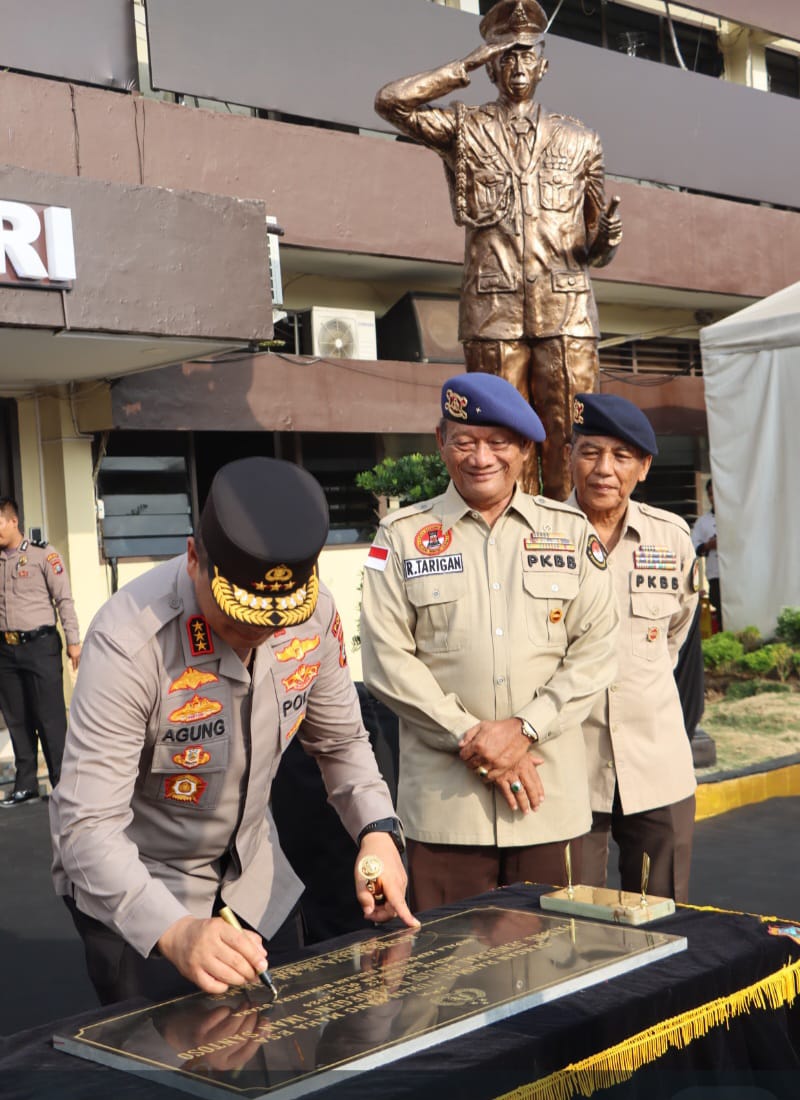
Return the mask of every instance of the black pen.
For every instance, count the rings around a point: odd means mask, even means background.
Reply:
[[[217,915],[232,927],[238,930],[243,930],[242,926],[235,914],[228,906],[224,906],[219,910]],[[264,970],[258,973],[258,978],[271,992],[275,1000],[278,996],[278,992],[267,967]]]

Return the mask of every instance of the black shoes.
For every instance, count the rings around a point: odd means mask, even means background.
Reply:
[[[27,801],[37,799],[40,797],[38,789],[26,789],[17,791],[0,802],[0,808],[11,808],[22,804]]]

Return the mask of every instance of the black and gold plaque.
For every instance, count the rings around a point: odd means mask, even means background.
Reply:
[[[534,911],[482,906],[423,924],[420,929],[389,933],[273,970],[282,995],[274,1002],[260,982],[215,996],[199,993],[85,1026],[76,1034],[54,1036],[56,1048],[205,1097],[277,1097],[288,1100],[336,1083],[345,1074],[364,1072],[686,949],[685,939],[663,933],[557,917]]]

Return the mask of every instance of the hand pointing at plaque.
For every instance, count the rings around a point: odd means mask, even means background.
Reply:
[[[407,877],[396,843],[390,832],[373,831],[362,834],[355,871],[356,896],[366,919],[378,923],[383,923],[397,917],[410,927],[419,927],[419,923],[410,911],[405,900]]]

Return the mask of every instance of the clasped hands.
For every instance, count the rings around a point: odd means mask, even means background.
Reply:
[[[512,810],[521,810],[524,814],[537,810],[544,798],[544,788],[537,769],[545,760],[531,751],[531,742],[523,733],[520,719],[515,717],[499,721],[482,721],[467,731],[461,739],[459,754],[464,763],[486,783],[496,785]]]

